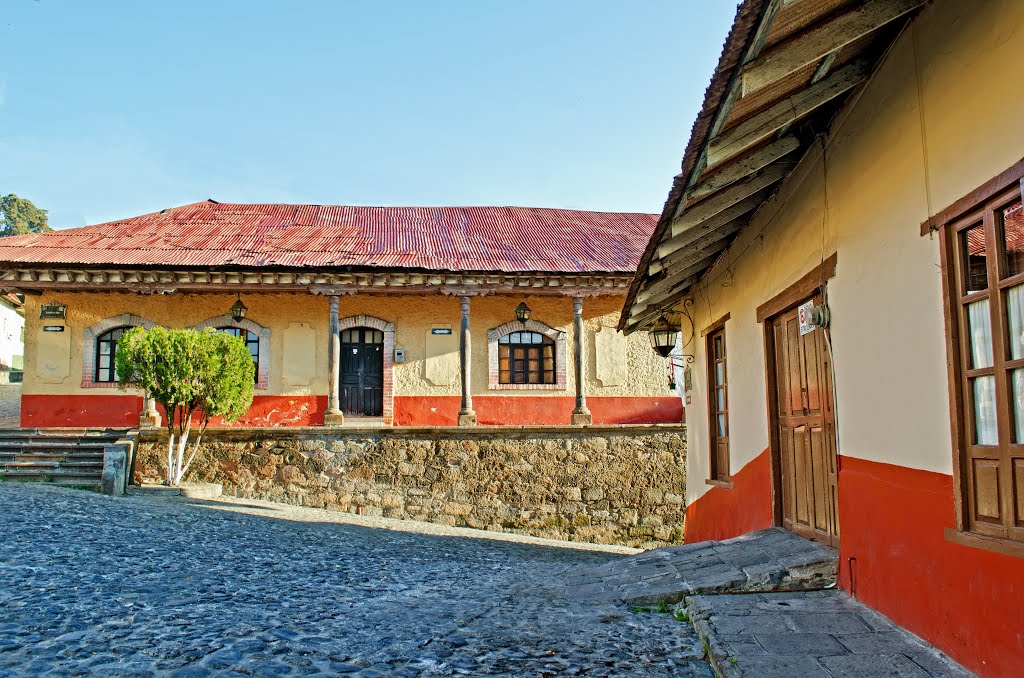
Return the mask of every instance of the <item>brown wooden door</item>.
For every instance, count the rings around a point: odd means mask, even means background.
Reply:
[[[783,525],[797,534],[835,546],[839,545],[839,522],[837,504],[837,453],[835,442],[831,373],[824,330],[819,328],[801,337],[799,329],[798,311],[795,307],[772,319],[772,334],[774,347],[775,425],[777,429]],[[814,302],[820,305],[820,297],[815,296]]]

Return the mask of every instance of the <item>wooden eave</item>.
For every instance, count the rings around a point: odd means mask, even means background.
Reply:
[[[252,269],[232,270],[159,269],[152,268],[124,269],[97,267],[49,267],[14,266],[0,269],[0,291],[35,294],[51,291],[78,292],[129,292],[145,294],[260,292],[264,293],[295,292],[318,294],[442,294],[460,295],[515,294],[567,296],[623,295],[631,280],[630,274],[593,272],[584,274],[461,272],[441,272],[397,270],[337,271]]]
[[[708,274],[753,216],[774,193],[819,137],[827,133],[835,115],[867,81],[904,27],[927,0],[745,0],[739,8],[685,151],[681,173],[675,177],[660,218],[629,288],[618,328],[627,333],[650,326],[688,295]]]

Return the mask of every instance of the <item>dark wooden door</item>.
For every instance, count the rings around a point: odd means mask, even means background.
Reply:
[[[341,408],[344,414],[359,416],[382,416],[383,410],[383,332],[367,328],[356,328],[341,331]]]
[[[839,523],[837,503],[838,460],[835,439],[831,372],[824,330],[819,328],[801,336],[797,308],[795,307],[773,318],[772,334],[774,341],[775,422],[778,444],[783,525],[797,534],[835,546],[839,545]],[[820,305],[820,297],[815,297],[814,302]]]

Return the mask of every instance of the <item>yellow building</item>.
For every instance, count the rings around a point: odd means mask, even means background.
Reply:
[[[627,331],[647,329],[660,320],[683,331],[684,352],[695,359],[684,398],[688,431],[686,540],[729,537],[776,524],[839,548],[840,586],[984,676],[1020,675],[1024,664],[1024,343],[1024,221],[1020,187],[1024,171],[1024,91],[1019,84],[1024,5],[1019,0],[823,2],[745,1],[740,7],[668,202],[642,260],[620,325]]]
[[[221,329],[245,338],[257,366],[255,403],[237,426],[394,425],[398,426],[606,424],[680,422],[681,398],[669,388],[670,372],[644,336],[627,338],[615,329],[627,286],[655,222],[655,216],[520,208],[382,208],[291,205],[235,205],[206,201],[107,224],[0,240],[0,286],[26,294],[25,371],[21,424],[26,427],[132,426],[160,415],[139,394],[119,390],[112,362],[118,337],[130,326]]]

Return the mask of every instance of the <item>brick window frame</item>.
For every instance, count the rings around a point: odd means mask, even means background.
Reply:
[[[123,326],[142,327],[148,330],[158,326],[154,321],[130,313],[126,313],[107,318],[83,330],[83,359],[82,388],[119,388],[120,384],[116,381],[106,382],[96,381],[96,365],[97,341],[98,337],[110,330]]]
[[[525,322],[514,320],[488,331],[488,390],[566,390],[566,333],[532,319]],[[555,345],[555,383],[547,384],[501,384],[499,374],[499,354],[498,345],[499,339],[509,334],[521,331],[529,331],[539,333],[553,340]]]
[[[395,327],[394,323],[375,317],[364,315],[357,315],[339,319],[339,333],[346,330],[362,327],[382,331],[384,336],[383,340],[382,395],[382,416],[385,425],[392,425],[394,417],[394,376],[393,363],[395,340]]]
[[[270,330],[247,318],[236,322],[231,315],[227,314],[206,319],[192,327],[199,331],[209,328],[217,329],[221,327],[236,327],[247,330],[257,336],[259,344],[256,381],[255,388],[259,390],[269,390],[270,362]]]

